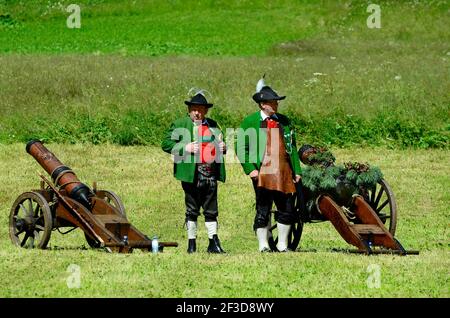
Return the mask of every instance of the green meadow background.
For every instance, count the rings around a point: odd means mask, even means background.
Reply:
[[[0,0],[0,191],[0,297],[449,297],[450,136],[450,5],[448,1],[375,1],[381,7],[381,29],[367,28],[369,1],[139,1],[93,0],[76,1]],[[207,89],[214,106],[208,115],[218,121],[223,128],[236,128],[244,117],[258,109],[251,98],[257,81],[264,73],[267,83],[286,98],[278,110],[292,118],[299,143],[321,144],[330,147],[339,163],[350,160],[370,163],[380,167],[396,196],[399,212],[397,237],[406,249],[421,250],[418,256],[364,256],[347,253],[352,248],[343,241],[329,222],[306,225],[299,248],[296,253],[260,255],[252,228],[254,213],[254,194],[249,181],[238,164],[227,164],[227,182],[219,187],[219,234],[227,255],[208,255],[206,231],[200,221],[199,253],[187,256],[183,194],[180,185],[173,177],[170,157],[159,148],[162,134],[172,121],[186,113],[184,101],[191,86]],[[39,187],[38,164],[25,152],[24,145],[31,138],[39,138],[88,185],[97,180],[100,187],[116,192],[124,201],[129,221],[148,235],[158,234],[164,241],[176,241],[181,245],[157,255],[137,251],[127,256],[88,248],[81,231],[77,230],[65,236],[53,231],[48,250],[29,250],[14,248],[8,238],[8,219],[11,205],[20,193]],[[81,29],[67,29],[67,5],[75,2],[81,7]],[[68,288],[70,264],[81,266],[81,288]],[[370,265],[379,265],[381,270],[381,288],[369,288]]]
[[[237,127],[244,116],[256,109],[251,97],[259,78],[266,73],[267,83],[288,97],[280,110],[291,116],[302,141],[341,146],[370,145],[393,147],[448,148],[450,124],[449,117],[450,94],[449,67],[449,5],[447,1],[381,1],[381,29],[368,29],[367,1],[78,1],[81,9],[81,29],[70,29],[66,27],[68,1],[4,1],[0,2],[0,89],[2,96],[2,108],[0,140],[7,143],[24,142],[36,137],[49,141],[74,143],[81,142],[102,143],[107,142],[125,145],[157,145],[164,131],[173,119],[185,114],[184,101],[191,86],[208,89],[215,105],[210,114],[225,127]]]

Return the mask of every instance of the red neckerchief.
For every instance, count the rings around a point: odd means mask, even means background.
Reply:
[[[273,128],[277,128],[279,127],[278,123],[279,122],[269,117],[268,116],[265,120],[267,121],[267,128],[269,129]]]

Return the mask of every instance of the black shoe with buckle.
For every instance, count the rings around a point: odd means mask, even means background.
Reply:
[[[190,253],[195,253],[196,251],[196,239],[189,239],[188,242],[188,247],[187,252]]]
[[[207,249],[207,252],[210,253],[225,253],[220,244],[220,241],[217,235],[213,235],[213,239],[209,239],[209,245]]]

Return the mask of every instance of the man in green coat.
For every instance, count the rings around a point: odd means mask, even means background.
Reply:
[[[256,214],[253,227],[257,235],[260,252],[271,252],[268,242],[269,236],[271,209],[274,202],[278,212],[276,216],[278,235],[277,251],[288,252],[288,237],[292,224],[296,221],[295,202],[296,184],[300,182],[301,176],[301,169],[296,146],[295,136],[292,125],[287,117],[277,112],[278,108],[278,101],[285,99],[285,96],[280,96],[261,79],[257,86],[257,90],[253,97],[254,101],[258,104],[259,110],[245,118],[241,124],[236,134],[235,151],[245,173],[251,178],[256,196]]]
[[[209,108],[214,105],[207,101],[202,91],[198,91],[190,100],[184,103],[189,107],[187,116],[175,120],[166,132],[161,145],[164,151],[173,155],[174,159],[174,177],[180,181],[185,194],[186,218],[186,223],[188,235],[188,253],[196,253],[197,220],[202,207],[205,218],[205,224],[209,240],[208,253],[225,253],[221,246],[217,233],[217,224],[218,210],[217,197],[218,181],[225,182],[225,168],[223,155],[226,151],[226,145],[223,140],[223,134],[215,121],[206,117]]]

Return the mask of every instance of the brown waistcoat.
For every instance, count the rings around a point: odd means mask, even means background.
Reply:
[[[290,159],[286,151],[284,142],[282,129],[281,129],[278,124],[276,128],[267,128],[267,142],[263,160],[259,173],[258,182],[258,186],[270,190],[274,190],[286,193],[295,193],[296,189],[293,180],[293,173],[290,164]]]

